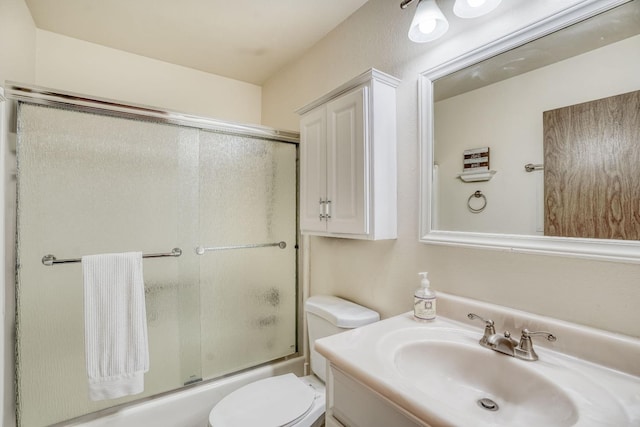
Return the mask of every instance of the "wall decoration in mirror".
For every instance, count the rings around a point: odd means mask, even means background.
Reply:
[[[461,245],[632,262],[640,262],[640,153],[640,132],[640,0],[590,0],[579,4],[500,40],[421,74],[420,80],[421,132],[421,242]],[[482,145],[491,145],[491,165],[500,172],[490,181],[476,183],[479,191],[493,202],[479,216],[464,207],[470,191],[460,179],[460,153]]]
[[[490,169],[490,147],[483,147],[472,149],[464,150],[463,155],[463,172],[457,176],[464,182],[470,182],[487,181],[491,179],[496,172],[496,171]]]

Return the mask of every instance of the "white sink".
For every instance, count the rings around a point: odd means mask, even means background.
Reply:
[[[639,374],[619,371],[546,348],[537,341],[535,347],[540,359],[532,362],[511,357],[480,346],[478,342],[483,333],[482,329],[442,317],[428,323],[416,323],[408,313],[361,328],[316,341],[316,349],[329,360],[332,365],[410,414],[425,425],[486,426],[640,426],[640,378]],[[610,358],[640,360],[640,340],[628,339],[622,346],[606,345],[600,350],[611,353]],[[575,327],[570,324],[559,324],[549,327],[558,337],[558,341],[576,339],[570,335]],[[531,325],[532,319],[519,323],[525,327]],[[587,339],[580,343],[588,348],[590,344]]]
[[[526,366],[526,362],[519,361],[475,345],[435,340],[425,341],[403,345],[394,352],[393,362],[398,372],[404,380],[411,384],[433,404],[454,412],[464,412],[480,421],[502,425],[557,426],[573,426],[579,417],[576,406],[562,389],[533,370]]]

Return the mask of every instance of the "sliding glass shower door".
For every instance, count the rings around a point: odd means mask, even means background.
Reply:
[[[18,413],[21,426],[46,426],[112,406],[261,364],[296,352],[296,234],[297,148],[295,144],[205,131],[200,129],[20,103],[18,119],[17,356]],[[42,257],[51,254],[59,260],[72,260],[88,254],[135,251],[170,254],[173,248],[180,248],[183,255],[147,259],[143,261],[150,354],[150,366],[143,394],[102,402],[88,400],[84,353],[83,298],[82,270],[80,262],[43,264]],[[285,246],[262,246],[274,242]]]
[[[290,225],[296,223],[296,149],[295,145],[206,132],[200,134],[200,245],[205,249],[200,264],[203,371],[204,378],[214,377],[294,353],[296,349],[296,294],[294,285],[296,274],[296,229]]]

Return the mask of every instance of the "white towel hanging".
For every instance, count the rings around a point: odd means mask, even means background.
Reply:
[[[144,390],[144,374],[149,368],[148,344],[142,259],[142,252],[128,252],[130,253],[91,255],[82,257],[83,276],[84,280],[86,366],[89,383],[89,395],[91,400],[113,399],[119,397],[140,393]]]

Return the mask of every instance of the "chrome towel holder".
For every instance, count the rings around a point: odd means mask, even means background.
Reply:
[[[281,249],[285,249],[287,245],[283,240],[279,242],[273,243],[251,244],[230,246],[208,247],[198,246],[195,250],[196,254],[202,255],[206,252],[211,251],[221,251],[226,250],[245,249],[254,248],[273,247],[277,246]]]
[[[531,172],[540,170],[544,170],[544,164],[535,164],[529,163],[525,165],[524,166],[526,172]]]
[[[467,201],[467,206],[469,210],[473,213],[479,213],[483,211],[486,207],[487,205],[487,199],[485,195],[479,190],[476,191],[470,195]],[[482,198],[483,202],[481,206],[478,208],[474,208],[471,206],[471,202],[473,198]]]
[[[57,259],[53,254],[47,254],[42,259],[42,264],[46,266],[51,266],[55,264],[76,263],[81,262],[81,258],[67,259]],[[173,248],[171,252],[169,253],[142,254],[142,258],[148,258],[171,257],[178,257],[182,255],[182,250],[179,248]]]

